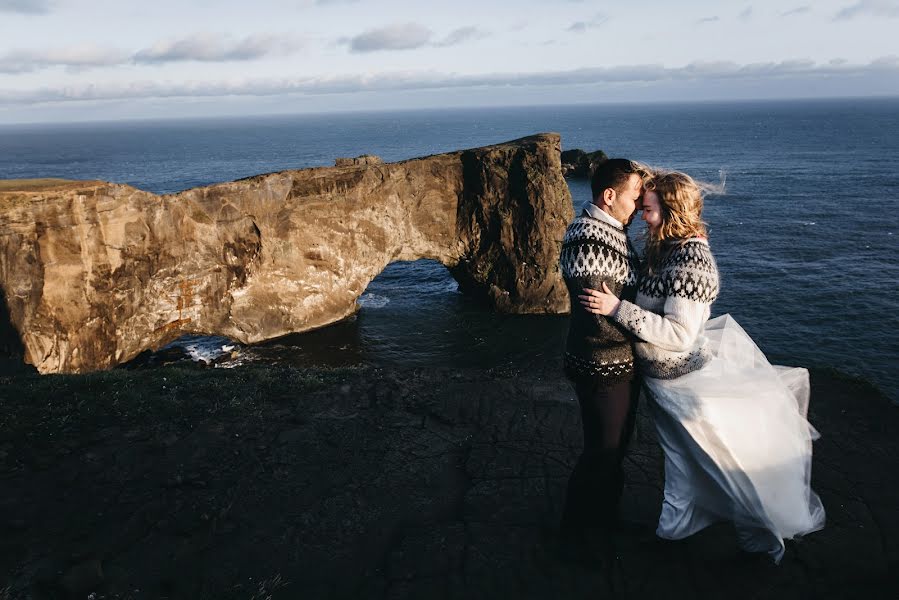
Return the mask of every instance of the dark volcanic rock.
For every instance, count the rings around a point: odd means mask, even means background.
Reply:
[[[565,150],[561,154],[562,172],[564,176],[576,178],[589,178],[594,167],[598,164],[608,159],[605,153],[601,150],[588,153],[580,149]]]
[[[580,416],[574,393],[561,376],[547,372],[428,369],[415,371],[349,370],[330,373],[274,367],[207,371],[198,383],[195,372],[172,368],[63,377],[0,378],[0,389],[15,388],[15,396],[5,403],[2,435],[12,441],[6,464],[19,464],[25,452],[47,453],[62,438],[75,445],[74,456],[95,453],[103,469],[81,467],[80,477],[62,483],[71,458],[60,457],[42,471],[23,465],[3,475],[0,503],[5,518],[25,520],[28,527],[3,530],[0,540],[0,597],[23,598],[32,584],[54,598],[94,591],[109,600],[129,598],[482,598],[789,599],[896,598],[899,561],[899,487],[892,476],[899,468],[899,411],[870,387],[826,372],[812,373],[811,422],[823,435],[814,448],[813,483],[829,515],[825,529],[790,544],[780,567],[740,556],[732,526],[722,523],[669,547],[649,543],[661,504],[662,457],[644,405],[624,466],[628,476],[621,510],[645,531],[618,534],[604,562],[563,563],[551,552],[568,476],[581,448]],[[141,440],[128,433],[136,428],[156,434]]]
[[[73,597],[86,597],[89,592],[96,591],[102,584],[104,579],[102,565],[99,560],[94,559],[80,563],[71,567],[63,576],[60,581],[61,587]]]

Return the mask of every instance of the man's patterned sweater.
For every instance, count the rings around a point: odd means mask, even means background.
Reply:
[[[641,277],[635,303],[623,300],[613,318],[640,339],[635,346],[638,372],[644,376],[660,379],[672,379],[701,368],[711,357],[702,333],[704,325],[710,315],[710,307],[719,293],[719,280],[717,267],[705,238],[691,238],[673,247],[652,275],[644,273]]]
[[[588,313],[576,298],[586,288],[601,290],[603,281],[618,297],[629,299],[635,298],[639,260],[629,242],[623,227],[604,215],[597,214],[600,209],[590,206],[568,226],[564,239],[560,259],[561,270],[570,294],[571,304],[571,317],[564,359],[565,372],[571,379],[600,378],[600,384],[607,385],[632,378],[634,369],[633,362],[632,338],[624,328],[609,317]],[[591,216],[591,210],[598,218]]]

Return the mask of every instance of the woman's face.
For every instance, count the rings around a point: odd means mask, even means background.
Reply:
[[[643,211],[642,218],[647,224],[649,231],[655,232],[662,223],[662,216],[659,198],[657,193],[651,189],[644,192],[643,203]]]

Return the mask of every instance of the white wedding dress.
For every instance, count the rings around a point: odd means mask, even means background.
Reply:
[[[711,306],[719,292],[718,268],[705,237],[668,241],[658,267],[642,274],[635,301],[622,300],[612,318],[636,337],[635,357],[665,456],[664,498],[657,534],[666,539],[682,539],[717,521],[728,520],[736,524],[739,545],[749,552],[767,552],[778,563],[784,554],[784,539],[796,537],[824,527],[824,508],[810,487],[812,440],[818,436],[806,419],[809,399],[808,372],[804,369],[772,366],[746,332],[728,315],[709,320]]]
[[[778,563],[784,554],[784,540],[822,529],[826,517],[820,499],[810,488],[812,441],[818,434],[806,419],[809,399],[808,371],[804,369],[773,366],[734,319],[726,315],[707,321],[697,341],[712,357],[699,369],[671,379],[644,378],[650,406],[665,457],[664,501],[656,534],[665,539],[682,539],[718,521],[729,520],[736,524],[739,546],[749,552],[766,552]]]

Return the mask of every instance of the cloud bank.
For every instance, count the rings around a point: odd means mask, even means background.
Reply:
[[[147,98],[252,96],[348,94],[370,92],[426,90],[453,88],[492,88],[536,86],[652,84],[662,82],[771,81],[780,78],[804,78],[810,80],[831,77],[852,77],[875,74],[899,76],[899,56],[888,56],[863,65],[854,65],[838,60],[823,64],[802,60],[741,65],[730,62],[695,62],[682,67],[672,68],[652,64],[604,68],[593,68],[533,73],[501,73],[477,75],[460,75],[429,72],[407,72],[297,79],[261,79],[237,81],[201,81],[179,82],[139,81],[123,85],[91,85],[43,88],[35,90],[0,90],[0,104],[30,104]]]
[[[447,47],[486,37],[488,33],[477,27],[468,26],[455,29],[442,39],[435,40],[433,31],[419,23],[409,23],[395,24],[366,31],[351,38],[346,38],[340,41],[349,45],[351,52],[358,53],[411,50],[428,46],[437,47]]]
[[[370,30],[353,37],[349,41],[351,51],[361,53],[388,50],[405,50],[419,48],[429,43],[434,34],[428,28],[416,23],[403,23]]]
[[[53,67],[76,69],[132,64],[148,65],[190,61],[211,62],[249,61],[272,55],[288,55],[302,47],[302,43],[290,37],[275,35],[254,35],[243,38],[238,38],[217,34],[197,34],[185,37],[160,41],[147,48],[131,53],[119,49],[90,45],[73,46],[46,50],[14,50],[0,57],[0,73],[9,74],[25,73]]]
[[[129,62],[128,54],[120,51],[93,45],[79,45],[59,49],[41,50],[15,50],[0,57],[0,73],[7,74],[16,74],[29,72],[50,67],[61,66],[71,69],[81,69],[115,65]]]
[[[141,50],[133,55],[132,60],[138,64],[154,64],[185,61],[218,62],[255,60],[272,54],[288,54],[298,49],[299,43],[285,36],[269,35],[254,35],[239,39],[234,39],[227,36],[212,34],[198,34],[190,37],[160,41],[149,48]]]

